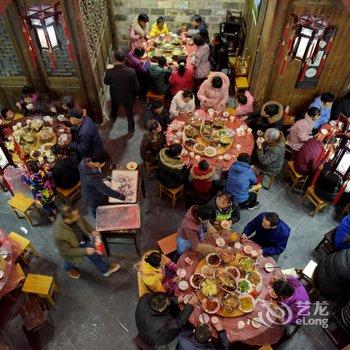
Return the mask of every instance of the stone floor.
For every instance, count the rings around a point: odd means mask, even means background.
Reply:
[[[62,263],[52,239],[51,225],[47,223],[34,227],[29,226],[27,222],[16,218],[5,203],[9,195],[0,193],[0,227],[7,232],[14,231],[23,234],[20,227],[25,227],[28,231],[27,236],[45,260],[44,263],[37,263],[34,271],[54,273],[61,289],[58,299],[58,306],[51,314],[55,328],[53,336],[44,348],[52,350],[57,349],[75,350],[116,349],[124,350],[135,349],[130,339],[136,334],[134,319],[134,312],[138,297],[136,275],[132,265],[138,260],[133,246],[125,244],[113,245],[111,260],[116,260],[122,264],[122,270],[108,278],[99,277],[96,268],[87,261],[81,268],[81,277],[78,281],[70,279],[62,268]],[[283,267],[304,267],[312,256],[311,253],[324,234],[338,223],[332,220],[333,211],[332,207],[312,219],[307,213],[308,207],[301,204],[301,195],[291,193],[287,183],[283,180],[278,180],[269,191],[262,190],[259,196],[262,207],[254,211],[243,211],[241,219],[236,228],[241,231],[248,221],[262,211],[276,211],[292,229],[286,252],[280,257],[279,264]],[[146,178],[146,197],[142,201],[142,228],[141,242],[143,251],[155,246],[158,239],[176,230],[185,212],[185,204],[179,204],[174,210],[166,199],[161,202],[157,196],[157,185],[155,180]],[[107,149],[117,163],[123,163],[133,160],[139,161],[139,145],[142,132],[142,106],[137,106],[137,128],[134,138],[126,137],[126,120],[122,116],[117,122],[113,129],[105,125],[101,132]],[[315,326],[303,326],[291,341],[282,345],[279,349],[333,349],[333,346],[320,328]],[[20,320],[18,316],[8,323],[3,333],[15,349],[26,350],[28,346],[22,332]]]

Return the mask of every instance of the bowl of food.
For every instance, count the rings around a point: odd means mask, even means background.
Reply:
[[[263,282],[261,276],[258,271],[255,270],[247,275],[247,279],[251,282],[252,285],[256,286]]]
[[[221,305],[223,310],[227,312],[232,313],[238,310],[239,308],[239,300],[237,296],[233,294],[228,294],[222,298],[221,301]]]
[[[278,297],[274,290],[275,289],[271,289],[269,292],[270,297],[274,299],[277,299]]]
[[[220,269],[216,271],[215,276],[216,279],[220,288],[224,291],[228,293],[232,293],[236,291],[237,287],[237,283],[235,279],[227,270]]]
[[[181,280],[178,284],[179,289],[183,291],[187,290],[189,287],[189,285],[187,281],[183,280]]]
[[[43,126],[44,122],[44,120],[36,118],[31,121],[30,126],[33,130],[38,130]]]
[[[50,127],[43,127],[39,134],[40,135],[40,139],[45,142],[52,140],[55,135],[53,129]],[[63,135],[62,133],[61,137]]]
[[[206,256],[206,262],[209,266],[213,267],[217,267],[221,264],[221,260],[220,256],[216,253],[211,253]]]
[[[138,166],[136,162],[128,162],[126,166],[128,170],[132,171],[136,170]]]
[[[201,155],[203,155],[203,154],[205,147],[204,145],[197,143],[196,143],[193,148],[195,152]]]
[[[191,151],[193,148],[196,143],[196,141],[194,139],[190,138],[186,139],[184,142],[184,146],[190,149]]]
[[[255,301],[253,297],[249,295],[240,296],[239,297],[239,308],[242,312],[247,313],[254,311],[255,307]]]
[[[229,229],[230,227],[231,226],[229,221],[225,220],[223,220],[220,225],[221,225],[221,227],[225,229]]]
[[[187,125],[184,130],[185,132],[186,137],[191,138],[195,137],[198,133],[198,129],[195,127],[191,125]]]
[[[208,125],[204,124],[201,129],[201,134],[203,138],[203,139],[210,140],[211,138],[211,136],[213,132],[213,127],[210,125]]]
[[[218,312],[220,308],[220,304],[219,299],[215,298],[210,298],[212,299],[205,298],[202,302],[202,306],[204,311],[209,314],[214,314]]]
[[[30,153],[30,158],[31,156],[32,160],[37,160],[41,155],[41,154],[40,150],[32,150]]]
[[[21,134],[21,138],[25,143],[29,144],[33,144],[35,143],[37,139],[36,135],[35,135],[30,132],[24,132]]]
[[[211,298],[217,295],[219,291],[218,285],[216,280],[212,278],[206,278],[202,280],[200,284],[200,290],[202,294],[208,298]]]
[[[173,48],[172,44],[168,43],[164,44],[162,46],[163,51],[167,51],[170,52],[174,49]]]
[[[250,272],[254,271],[255,267],[254,260],[249,257],[243,257],[238,260],[238,269],[244,274],[250,273]]]
[[[205,156],[206,155],[208,157],[213,157],[217,154],[217,150],[214,148],[210,146],[206,146],[208,147],[205,147],[203,152]]]
[[[191,125],[198,128],[202,125],[202,121],[196,114],[197,112],[194,113],[194,118],[191,118],[189,121],[190,125]]]
[[[201,274],[197,273],[194,273],[190,278],[190,280],[189,281],[191,286],[196,289],[200,289],[200,284],[204,278]]]
[[[235,253],[231,252],[223,251],[225,252],[220,253],[220,257],[222,261],[223,264],[228,264],[234,261],[235,257]]]
[[[219,141],[215,140],[210,140],[212,141],[209,141],[208,145],[213,148],[217,150],[218,149],[222,146],[221,145]]]
[[[238,293],[243,295],[248,294],[253,290],[253,287],[251,283],[248,279],[244,278],[242,278],[238,280],[237,285],[237,291]]]
[[[239,269],[234,266],[229,266],[226,268],[226,272],[227,270],[236,280],[240,279],[241,275]]]
[[[201,270],[201,273],[200,274],[205,278],[212,278],[214,276],[215,272],[215,268],[212,268],[214,267],[208,265],[204,265]]]
[[[219,140],[221,144],[226,145],[227,145],[231,144],[232,140],[232,139],[227,133],[224,135],[219,136]]]
[[[223,128],[225,123],[223,119],[219,118],[215,118],[212,124],[215,128],[219,128],[219,129]]]
[[[264,266],[265,270],[270,273],[274,271],[274,265],[271,263],[266,263]]]

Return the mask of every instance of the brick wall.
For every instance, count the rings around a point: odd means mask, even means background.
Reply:
[[[16,52],[12,43],[10,35],[6,31],[3,20],[0,16],[0,76],[22,76],[23,72]]]
[[[191,18],[194,14],[198,14],[204,17],[209,29],[209,35],[219,31],[219,23],[225,20],[227,9],[238,10],[244,10],[245,0],[236,0],[232,1],[224,0],[139,0],[114,0],[114,9],[118,35],[118,43],[120,48],[124,49],[128,47],[128,43],[129,37],[128,32],[130,24],[135,16],[141,13],[146,13],[150,18],[150,26],[160,15],[165,18],[171,31],[175,31],[180,27],[181,23],[191,23]]]

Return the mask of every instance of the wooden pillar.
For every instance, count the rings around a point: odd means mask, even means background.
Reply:
[[[257,52],[250,81],[250,87],[257,103],[260,106],[268,100],[270,87],[272,83],[270,81],[277,62],[277,56],[282,34],[286,21],[286,19],[289,14],[292,0],[269,0],[267,6],[265,18],[261,33],[261,37],[257,51]]]
[[[82,85],[85,94],[88,102],[88,113],[91,118],[98,123],[102,122],[102,113],[97,84],[92,65],[90,54],[88,48],[82,15],[80,8],[79,0],[72,1],[70,0],[61,0],[62,7],[71,35],[77,60],[77,64]]]
[[[114,51],[118,51],[117,29],[116,23],[114,17],[113,0],[107,0],[107,3],[109,22],[111,30],[112,39],[112,43]]]

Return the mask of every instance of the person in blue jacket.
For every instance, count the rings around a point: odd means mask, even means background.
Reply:
[[[124,201],[126,197],[123,193],[114,190],[105,184],[101,171],[102,168],[106,163],[110,156],[102,149],[93,154],[91,158],[84,158],[81,162],[78,167],[80,175],[81,187],[81,195],[84,203],[90,210],[93,216],[96,217],[96,208],[104,204],[109,196]]]
[[[333,94],[329,93],[324,93],[314,99],[314,101],[310,104],[309,108],[314,107],[315,107],[321,110],[321,113],[319,119],[315,121],[314,126],[313,124],[313,129],[317,130],[320,128],[330,120],[331,112],[333,103],[335,98]]]
[[[250,165],[251,161],[250,156],[246,153],[242,153],[237,157],[237,161],[230,167],[228,174],[228,178],[226,184],[226,191],[230,193],[233,197],[234,201],[239,204],[240,208],[245,209],[251,210],[256,208],[260,205],[257,199],[257,193],[253,192],[249,192],[250,186],[257,184],[257,178]]]
[[[256,233],[251,240],[261,246],[264,256],[271,256],[277,262],[280,254],[286,249],[287,244],[290,233],[290,227],[284,222],[279,218],[278,214],[271,212],[263,212],[257,216],[251,221],[247,224],[243,231],[242,237],[242,241],[246,241],[254,232]]]
[[[335,246],[339,249],[346,249],[350,248],[350,214],[343,218],[336,230],[334,238],[334,242]]]
[[[216,324],[213,325],[217,331],[218,337],[218,347],[211,343],[211,330],[209,325],[205,324],[200,324],[194,331],[190,330],[182,330],[179,336],[178,350],[198,350],[196,349],[209,350],[215,349],[224,350],[228,350],[230,347],[226,332],[223,327],[220,319]]]

